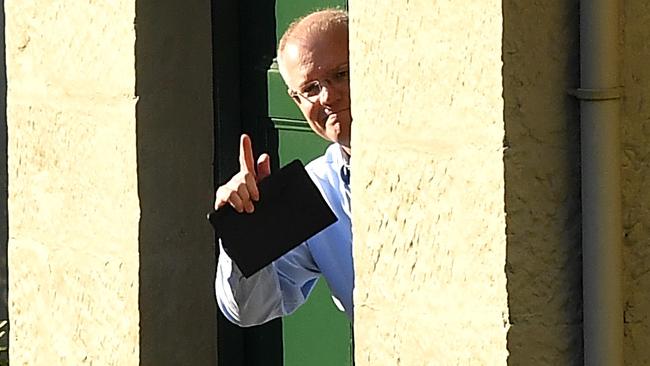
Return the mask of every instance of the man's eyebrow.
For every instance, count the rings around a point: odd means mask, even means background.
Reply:
[[[327,73],[338,72],[342,70],[343,69],[349,69],[349,62],[345,62],[328,70]],[[318,80],[316,79],[309,79],[298,85],[298,89],[301,90],[306,86]]]

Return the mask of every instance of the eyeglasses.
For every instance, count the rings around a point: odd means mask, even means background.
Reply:
[[[313,104],[318,100],[325,86],[329,88],[334,87],[338,88],[341,87],[348,87],[349,79],[349,70],[347,65],[329,73],[328,77],[318,80],[312,81],[306,84],[299,90],[290,90],[289,95],[293,98],[303,97],[306,100]]]

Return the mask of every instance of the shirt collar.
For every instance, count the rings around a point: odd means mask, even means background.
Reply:
[[[348,153],[343,150],[342,146],[339,145],[339,150],[341,155],[342,161],[340,172],[340,174],[341,178],[346,185],[350,185],[350,162],[351,156],[347,154]]]
[[[343,157],[344,164],[349,166],[351,157],[343,148],[340,144],[339,146],[339,150],[340,148],[342,159]]]

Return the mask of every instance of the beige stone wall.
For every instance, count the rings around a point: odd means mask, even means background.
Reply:
[[[433,358],[439,364],[465,363],[478,348],[473,337],[494,328],[461,321],[466,306],[473,304],[474,314],[480,313],[473,298],[489,291],[496,294],[502,279],[494,263],[505,258],[507,305],[497,301],[480,303],[503,307],[509,326],[507,337],[508,365],[582,365],[582,320],[579,117],[578,102],[566,92],[579,85],[579,1],[507,1],[497,4],[466,2],[460,4],[405,2],[386,7],[378,2],[351,2],[352,87],[354,115],[355,263],[357,270],[357,361],[372,364],[388,358],[387,363],[425,364]],[[624,226],[625,365],[640,365],[650,360],[650,326],[649,255],[650,220],[648,195],[650,139],[648,96],[650,89],[647,38],[650,11],[644,1],[629,1],[622,6],[621,53],[621,77],[625,90],[622,118],[622,155]],[[493,183],[504,177],[507,245],[501,239],[483,240],[499,225],[498,216],[486,215],[493,221],[480,221],[487,230],[474,231],[477,220],[466,219],[490,213],[498,204]],[[502,171],[496,164],[499,158],[480,149],[496,145],[496,141],[481,135],[496,132],[500,126],[505,129]],[[498,91],[497,63],[486,60],[502,55],[502,126],[495,100],[487,97]],[[479,241],[502,244],[490,247],[492,261],[470,245]],[[456,280],[454,269],[471,262],[464,276],[475,288]],[[503,360],[481,361],[476,364],[504,364]],[[496,19],[503,19],[503,33],[498,28]],[[495,125],[475,123],[484,120],[497,121]],[[495,341],[486,349],[501,350]],[[481,32],[474,33],[474,24],[480,24]],[[491,319],[487,310],[480,319]],[[471,215],[463,211],[472,206]]]
[[[202,1],[179,2],[170,0],[70,1],[6,2],[8,98],[9,246],[11,344],[11,365],[212,365],[216,363],[216,309],[213,292],[214,252],[213,233],[205,217],[213,202],[212,169],[212,104],[210,2]]]
[[[626,365],[642,365],[650,362],[650,285],[650,188],[650,81],[648,35],[650,31],[650,4],[645,1],[636,0],[623,2],[623,24],[622,80],[625,90],[622,112],[622,184],[623,188],[624,270],[625,343],[624,353]]]
[[[53,1],[37,2],[10,1],[5,3],[8,91],[9,249],[11,341],[11,365],[81,365],[86,364],[133,365],[138,363],[138,231],[139,209],[137,186],[134,44],[134,4],[131,0],[106,2]]]
[[[501,70],[502,5],[500,1],[436,1],[415,0],[386,3],[378,1],[351,1],[349,5],[351,18],[350,51],[352,76],[351,85],[354,120],[352,189],[355,197],[353,219],[355,271],[355,340],[357,365],[504,365],[508,356],[506,337],[509,328],[505,267],[506,249],[503,149],[504,127]]]

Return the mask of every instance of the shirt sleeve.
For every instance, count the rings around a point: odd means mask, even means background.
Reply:
[[[216,273],[215,290],[218,306],[226,318],[233,323],[243,327],[258,325],[278,317],[290,314],[306,301],[309,294],[314,287],[320,273],[312,257],[307,244],[303,243],[274,262],[248,278],[244,277],[238,267],[225,252],[219,240],[220,251]]]

